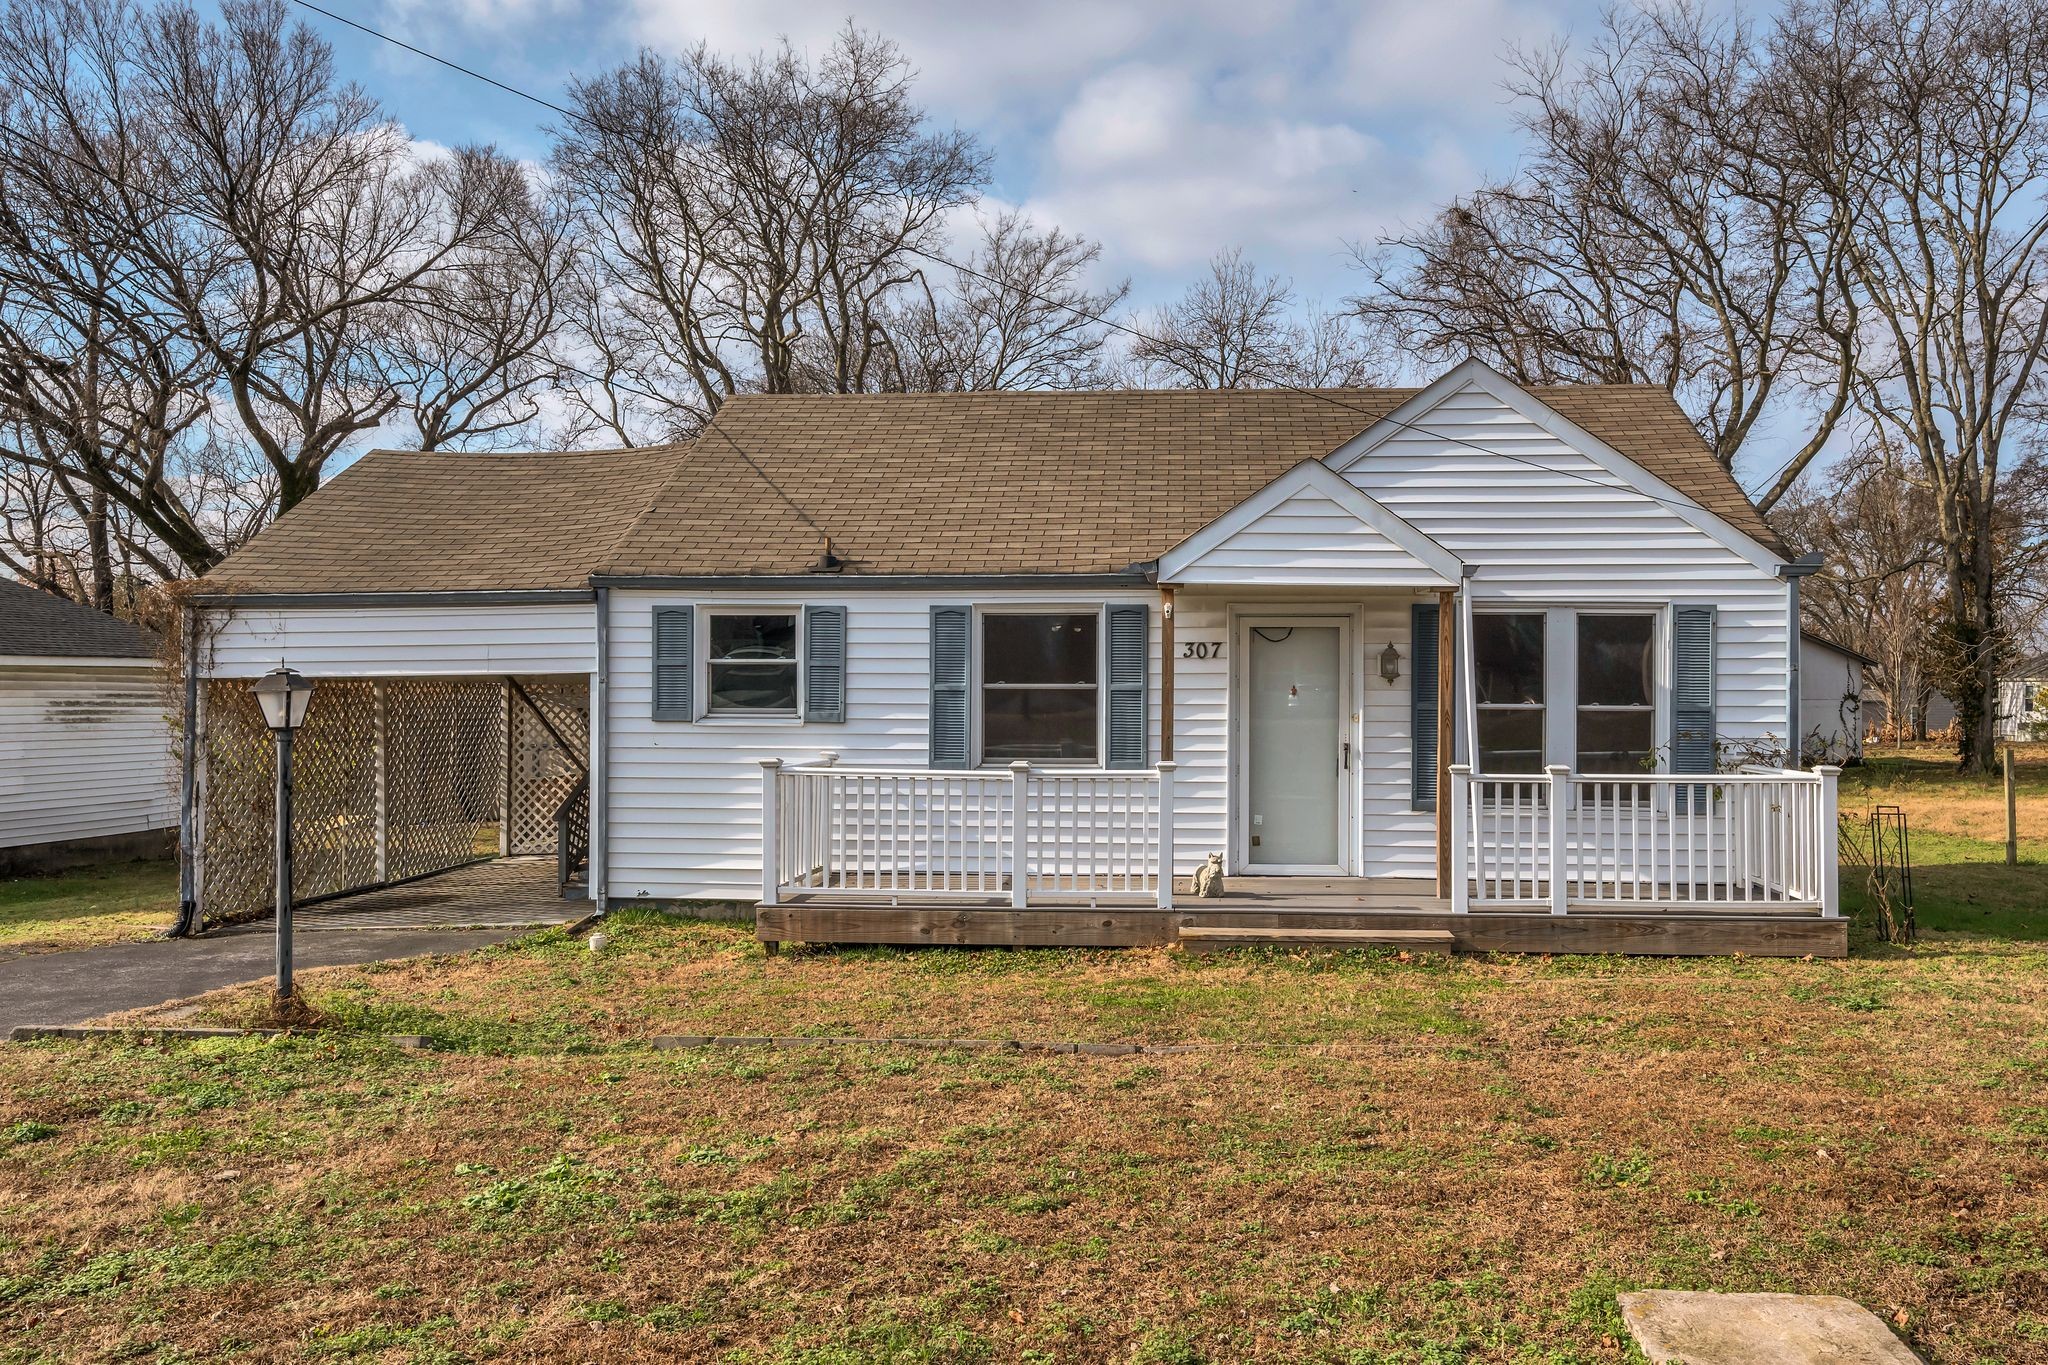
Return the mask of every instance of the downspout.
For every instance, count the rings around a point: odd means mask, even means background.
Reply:
[[[1787,738],[1785,765],[1789,770],[1801,767],[1801,706],[1800,702],[1801,586],[1802,579],[1819,571],[1824,563],[1819,553],[1809,553],[1790,563],[1779,566],[1777,573],[1787,584],[1788,659],[1786,712]]]
[[[175,937],[190,936],[199,930],[198,849],[198,775],[200,738],[198,728],[200,609],[188,603],[184,611],[182,729],[180,788],[179,865],[180,901],[178,917],[172,932]]]
[[[597,916],[605,915],[608,903],[607,813],[608,809],[609,588],[600,586],[595,589],[595,640],[596,656],[591,695],[590,801],[588,867],[589,888]]]

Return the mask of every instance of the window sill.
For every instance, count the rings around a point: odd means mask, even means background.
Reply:
[[[806,723],[802,716],[776,715],[749,716],[732,714],[707,715],[697,718],[696,725],[718,728],[799,727]]]

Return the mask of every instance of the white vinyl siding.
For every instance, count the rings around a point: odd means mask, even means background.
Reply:
[[[1250,526],[1236,532],[1174,575],[1175,583],[1190,585],[1226,584],[1272,586],[1344,585],[1418,587],[1440,583],[1438,576],[1405,549],[1318,490],[1297,491]]]
[[[0,847],[14,847],[174,828],[178,819],[177,777],[160,671],[153,667],[16,667],[0,661]]]
[[[1454,394],[1413,429],[1397,432],[1345,472],[1345,476],[1479,571],[1472,585],[1475,603],[1626,609],[1685,601],[1717,607],[1717,710],[1721,737],[1748,741],[1783,736],[1786,718],[1787,594],[1783,583],[1476,387]],[[1469,442],[1505,452],[1498,456],[1459,442]]]
[[[838,753],[841,766],[925,766],[929,761],[930,617],[934,605],[1087,611],[1114,602],[1148,603],[1154,656],[1157,650],[1158,593],[1144,590],[930,594],[859,591],[855,584],[826,582],[816,591],[796,595],[614,589],[611,595],[611,663],[607,713],[611,794],[607,834],[608,891],[614,899],[757,900],[761,882],[760,804],[762,758],[778,758],[788,764],[815,762],[822,752]],[[652,609],[657,605],[692,605],[701,611],[754,605],[801,606],[807,603],[830,603],[847,608],[846,720],[834,725],[793,724],[788,720],[723,716],[691,726],[666,725],[650,719]],[[1157,716],[1157,670],[1150,677],[1149,715]]]
[[[284,663],[310,677],[379,677],[589,673],[595,663],[595,608],[590,602],[482,607],[270,608],[212,613],[205,673],[213,677],[256,677]]]

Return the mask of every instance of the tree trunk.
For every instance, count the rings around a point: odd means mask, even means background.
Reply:
[[[85,525],[90,563],[89,604],[96,610],[112,616],[114,610],[114,577],[110,541],[108,501],[103,490],[96,488],[91,493]]]

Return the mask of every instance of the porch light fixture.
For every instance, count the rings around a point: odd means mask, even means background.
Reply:
[[[257,681],[252,689],[276,743],[275,852],[276,996],[283,1002],[294,995],[292,952],[292,735],[306,720],[313,688],[311,682],[291,669],[280,667]]]
[[[1400,665],[1401,657],[1394,643],[1390,642],[1379,656],[1379,675],[1390,685],[1398,681],[1400,674]]]

